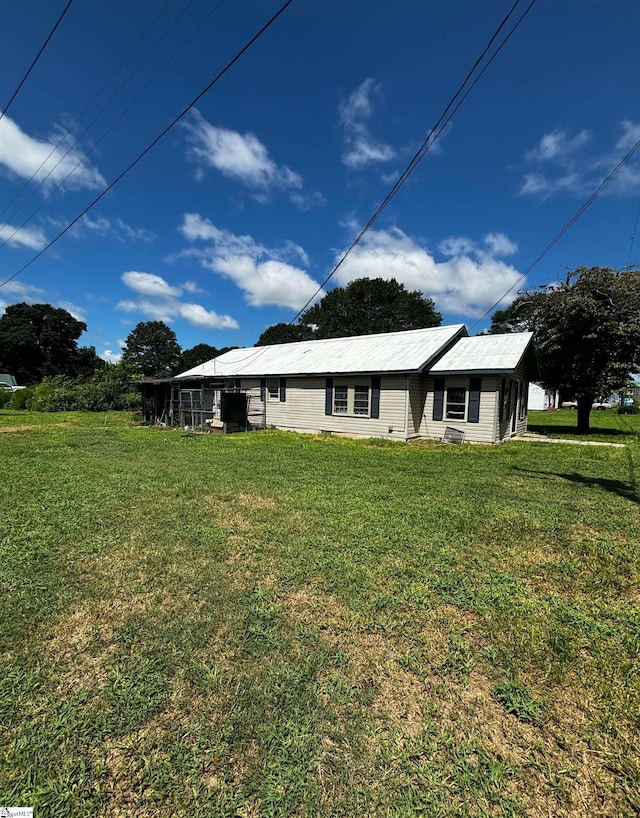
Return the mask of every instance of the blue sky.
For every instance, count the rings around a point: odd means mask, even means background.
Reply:
[[[439,4],[400,0],[297,0],[180,124],[75,228],[20,276],[0,290],[0,309],[21,300],[64,306],[88,324],[82,339],[109,360],[116,360],[123,340],[139,320],[166,320],[182,344],[252,345],[266,326],[293,318],[370,216],[446,104],[511,3],[458,0]],[[433,298],[445,321],[472,324],[518,277],[640,135],[637,59],[640,7],[636,0],[540,0],[473,92],[443,136],[333,280],[331,287],[365,275],[393,277]],[[87,205],[191,100],[278,7],[278,2],[187,0],[76,0],[0,127],[0,275],[11,275]],[[578,265],[625,266],[640,195],[640,156],[623,171],[527,280],[529,287],[556,280]],[[62,0],[5,0],[0,6],[0,105],[4,105],[63,8]],[[76,119],[120,64],[120,70],[77,124]],[[74,146],[74,142],[112,94],[112,102]],[[631,260],[640,263],[640,237]]]

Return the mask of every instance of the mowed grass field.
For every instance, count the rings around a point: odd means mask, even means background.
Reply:
[[[629,444],[624,448],[514,442],[499,447],[391,444],[268,432],[190,437],[181,432],[134,427],[131,416],[14,413],[0,411],[0,804],[35,807],[36,816],[452,816],[634,816],[640,808],[639,758],[640,540],[640,417],[596,416],[604,437]],[[531,427],[569,424],[575,413],[533,417]]]

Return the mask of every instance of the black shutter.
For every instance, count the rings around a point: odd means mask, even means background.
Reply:
[[[481,385],[482,377],[470,377],[469,396],[469,400],[467,421],[470,423],[478,423],[479,421]]]
[[[325,415],[333,415],[333,378],[327,376],[326,380],[325,393]]]
[[[260,381],[260,399],[263,403],[265,400],[266,394],[266,378],[261,378]]]
[[[443,417],[445,383],[445,379],[441,377],[434,378],[434,394],[433,415],[432,419],[435,421],[442,421]]]
[[[370,418],[379,418],[380,402],[380,397],[381,379],[378,375],[371,378],[371,397]]]
[[[286,402],[286,378],[280,378],[279,391],[279,398],[280,402]]]

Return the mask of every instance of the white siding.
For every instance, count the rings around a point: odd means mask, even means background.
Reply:
[[[474,442],[492,443],[496,442],[497,394],[497,379],[495,375],[483,375],[481,383],[481,391],[478,423],[468,423],[467,421],[447,420],[443,411],[443,421],[433,421],[434,389],[434,379],[431,375],[424,378],[426,397],[422,414],[420,433],[422,437],[441,439],[447,426],[465,431],[465,441]],[[445,376],[445,388],[454,387],[464,387],[467,391],[467,407],[469,396],[469,384],[470,376],[466,375]]]
[[[406,415],[406,375],[381,376],[380,405],[380,417],[376,419],[362,416],[325,415],[325,377],[286,377],[286,402],[266,400],[266,426],[303,432],[326,432],[356,436],[407,439],[405,419]],[[354,376],[354,381],[362,381],[361,377]]]

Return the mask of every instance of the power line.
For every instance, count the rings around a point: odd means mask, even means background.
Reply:
[[[636,235],[638,224],[640,217],[640,202],[639,202],[634,223],[632,234],[630,238],[630,245],[628,257],[627,262],[627,267],[631,267],[631,261],[634,243]]]
[[[7,245],[22,228],[30,221],[64,184],[108,136],[129,111],[143,95],[197,32],[202,28],[221,6],[224,0],[219,0],[182,41],[169,58],[151,78],[148,82],[120,113],[103,134],[79,160],[20,225],[15,228],[12,234],[0,242],[0,249]],[[170,27],[171,28],[194,1],[190,0],[187,6]],[[28,198],[18,210],[27,202]]]
[[[271,26],[278,18],[291,4],[294,0],[287,0],[278,10],[224,67],[196,96],[189,104],[121,173],[43,248],[18,270],[0,284],[0,288],[4,286],[19,275],[30,266],[48,250],[85,215],[155,147],[166,135],[232,67]]]
[[[39,59],[67,12],[73,0],[68,0],[67,4],[58,18],[54,26],[45,40],[19,84],[6,105],[0,113],[0,121],[3,118],[32,71]]]
[[[162,41],[184,15],[195,0],[189,0],[185,7],[179,13],[165,30],[147,53],[110,97],[98,112],[82,131],[71,143],[55,164],[39,182],[22,203],[8,218],[12,220],[61,164],[64,160],[116,97],[139,70]],[[14,237],[52,197],[95,150],[139,98],[145,93],[148,88],[166,66],[166,64],[130,103],[103,134],[79,160],[44,199],[14,231],[10,236],[0,243],[0,249],[10,242]],[[207,16],[213,13],[223,1],[221,0]],[[169,62],[175,57],[175,51]]]
[[[34,179],[65,140],[66,135],[73,131],[93,104],[102,94],[129,58],[131,54],[136,52],[138,47],[148,35],[168,7],[175,0],[166,0],[161,10],[144,32],[127,50],[125,55],[100,88],[90,100],[76,119],[66,130],[39,166],[5,205],[0,212],[0,218]],[[26,204],[27,198],[19,209],[12,214],[11,218]],[[71,148],[76,145],[80,137],[73,141]],[[101,109],[98,116],[105,110],[106,106]],[[43,179],[38,186],[42,185]],[[107,105],[113,98],[112,96]],[[118,90],[122,89],[122,85]]]
[[[472,330],[488,316],[502,301],[508,295],[514,290],[562,238],[598,197],[602,191],[640,147],[640,139],[635,144],[610,172],[578,210],[519,277],[501,296],[470,328]]]
[[[406,180],[440,136],[478,82],[531,10],[537,0],[532,0],[515,24],[465,91],[465,87],[521,1],[516,0],[503,19],[478,58],[432,128],[428,132],[424,140],[375,212],[308,301],[289,322],[291,324],[299,318],[322,290],[348,257],[381,214]]]

